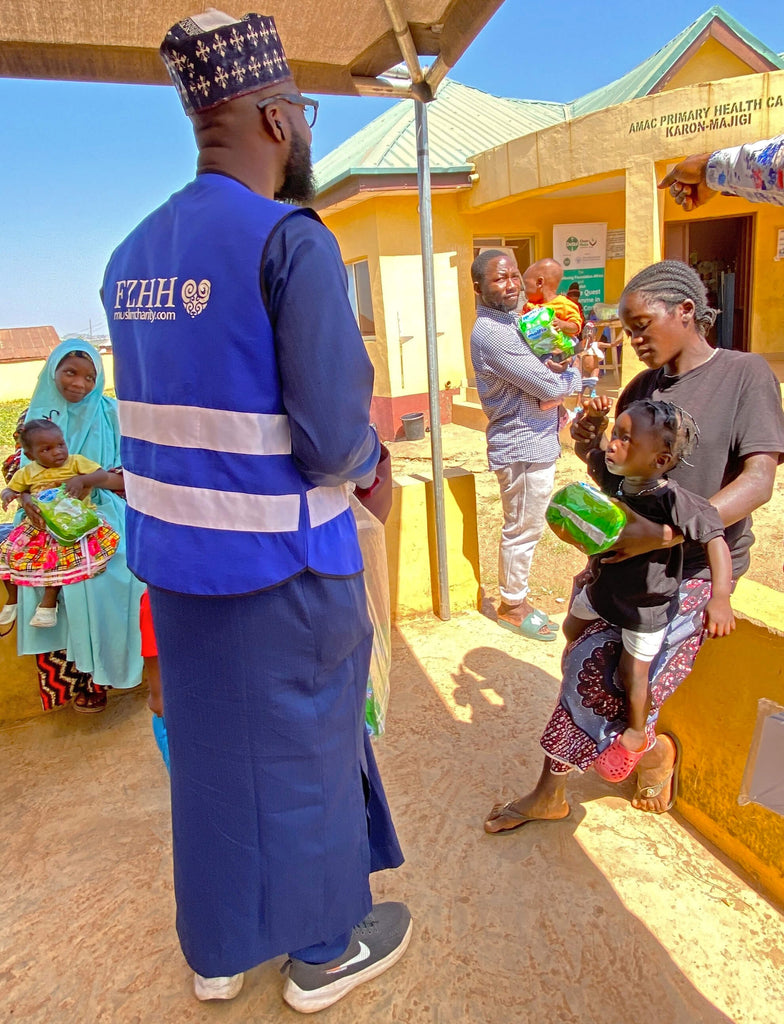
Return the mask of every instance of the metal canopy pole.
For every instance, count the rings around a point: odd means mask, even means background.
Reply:
[[[439,396],[439,381],[435,303],[432,208],[428,132],[427,103],[414,98],[416,127],[420,228],[422,254],[430,424],[430,435],[434,499],[438,589],[438,616],[445,621],[451,618],[448,578],[442,444]]]

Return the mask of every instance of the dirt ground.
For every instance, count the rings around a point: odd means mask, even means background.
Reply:
[[[481,578],[486,600],[494,604],[498,601],[497,574],[498,544],[502,520],[496,475],[487,468],[485,433],[449,423],[442,428],[444,466],[460,466],[475,473]],[[560,540],[547,528],[535,552],[530,582],[532,603],[551,614],[565,610],[565,604],[570,594],[572,577],[585,565],[584,555]],[[752,550],[751,565],[747,578],[766,585],[775,590],[784,591],[784,528],[781,523],[784,512],[784,471],[779,471],[772,500],[753,515],[756,541]],[[428,434],[424,440],[396,442],[389,444],[395,475],[430,469],[430,442]],[[567,431],[562,434],[562,455],[556,466],[556,487],[587,478],[584,465],[576,456]]]

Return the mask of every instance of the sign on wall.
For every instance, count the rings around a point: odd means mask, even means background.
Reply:
[[[607,229],[606,223],[582,223],[553,225],[553,256],[564,268],[563,282],[560,289],[563,293],[574,280],[580,284],[580,301],[586,312],[593,307],[595,303],[604,301],[604,295]]]

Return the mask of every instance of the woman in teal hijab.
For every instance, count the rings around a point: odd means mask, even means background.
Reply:
[[[62,587],[57,626],[45,629],[28,626],[40,598],[37,588],[19,587],[18,654],[37,654],[42,703],[46,709],[73,700],[76,709],[85,712],[101,711],[106,705],[105,687],[125,689],[140,683],[142,666],[138,603],[145,586],[130,573],[125,558],[125,500],[108,489],[95,489],[91,497],[96,509],[120,535],[121,541],[105,572],[84,582]],[[49,417],[62,429],[70,454],[81,454],[107,469],[120,466],[120,435],[115,400],[103,395],[105,378],[100,354],[81,339],[62,342],[50,355],[40,375],[27,412],[27,419]],[[117,491],[122,489],[122,477],[117,475]]]

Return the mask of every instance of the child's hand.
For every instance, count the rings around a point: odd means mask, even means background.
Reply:
[[[729,635],[737,627],[729,599],[725,597],[711,597],[706,607],[703,618],[703,626],[709,638],[716,638]]]
[[[605,395],[590,397],[583,405],[584,416],[592,420],[599,421],[604,420],[607,416],[611,407],[611,400]]]
[[[19,494],[9,488],[5,488],[0,496],[0,500],[2,501],[2,507],[5,512],[11,503],[11,502],[19,498]]]
[[[65,492],[70,496],[77,499],[83,498],[91,489],[90,485],[85,485],[84,480],[84,475],[77,475],[66,481],[63,485]]]

